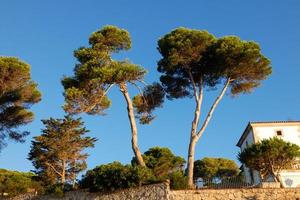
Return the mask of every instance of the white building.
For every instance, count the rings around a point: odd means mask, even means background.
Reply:
[[[256,143],[264,139],[268,139],[272,137],[279,137],[288,142],[296,144],[300,146],[300,121],[274,121],[272,122],[250,122],[247,126],[237,144],[238,148],[239,146],[241,150],[244,150],[247,146],[251,144]],[[280,178],[282,183],[284,187],[300,187],[300,166],[295,166],[294,169],[289,170],[285,170],[280,173]],[[261,177],[259,172],[248,168],[246,166],[242,166],[245,174],[245,178],[247,183],[251,183],[258,184],[261,182]]]

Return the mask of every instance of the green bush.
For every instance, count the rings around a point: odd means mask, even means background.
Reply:
[[[188,187],[188,182],[187,178],[184,173],[183,171],[174,171],[173,173],[169,174],[170,186],[170,188],[174,190],[187,189]]]
[[[32,173],[28,172],[27,173],[23,172],[11,171],[3,169],[0,169],[0,195],[7,193],[9,197],[12,197],[20,194],[25,193],[32,191],[36,191],[40,193],[44,190],[43,189],[41,185],[38,181],[35,180],[36,176]]]
[[[155,179],[150,169],[143,167],[127,165],[123,165],[117,161],[112,163],[98,166],[94,169],[90,170],[85,174],[80,182],[80,188],[88,188],[92,191],[114,191],[118,189],[134,187],[142,185],[151,183],[155,181]]]
[[[62,184],[52,184],[54,185],[50,185],[46,187],[45,192],[47,194],[52,195],[56,197],[63,197],[64,195],[64,185]]]

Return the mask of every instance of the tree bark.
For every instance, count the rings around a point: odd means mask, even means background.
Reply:
[[[189,147],[188,152],[188,162],[187,166],[188,170],[188,185],[190,189],[194,188],[194,180],[193,176],[194,166],[194,154],[196,142],[196,133],[199,121],[200,114],[202,101],[203,93],[201,88],[200,93],[198,98],[198,94],[195,98],[196,100],[196,106],[194,116],[194,118],[192,122],[192,126],[191,130]]]
[[[195,97],[196,101],[196,107],[192,124],[190,139],[188,154],[188,162],[187,166],[188,174],[188,187],[191,189],[195,188],[194,183],[193,172],[194,168],[194,164],[195,148],[197,143],[199,139],[203,134],[213,114],[215,109],[224,95],[230,83],[230,79],[228,79],[225,84],[219,95],[216,99],[206,117],[199,131],[197,133],[197,130],[199,122],[201,106],[203,96],[202,85],[200,85],[200,91],[199,98],[196,92],[194,92]],[[196,91],[195,88],[194,91]]]
[[[195,188],[194,183],[193,170],[194,172],[194,164],[195,150],[196,142],[195,137],[191,137],[189,145],[188,156],[188,163],[187,167],[188,173],[188,185],[189,189],[193,189]]]
[[[131,138],[132,148],[138,163],[141,166],[146,166],[138,146],[137,129],[135,118],[133,105],[130,97],[128,92],[126,83],[120,83],[119,86],[122,93],[125,99],[127,104],[127,108],[128,116],[131,127],[132,139]]]
[[[62,162],[62,168],[61,179],[61,183],[64,184],[66,180],[66,162],[64,159]]]

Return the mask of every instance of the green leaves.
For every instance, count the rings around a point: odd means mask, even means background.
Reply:
[[[92,47],[101,51],[116,52],[120,51],[121,50],[129,50],[131,47],[131,42],[129,33],[125,30],[124,29],[120,29],[114,26],[105,26],[105,27],[93,33],[92,34],[89,39],[89,43]]]
[[[130,37],[128,32],[113,26],[105,26],[105,27],[95,32],[90,36],[89,41],[90,47],[82,47],[75,51],[74,55],[77,59],[79,63],[75,67],[74,72],[75,72],[73,77],[64,77],[62,83],[65,89],[64,95],[67,103],[64,105],[64,109],[71,114],[85,112],[89,114],[103,114],[103,111],[109,107],[111,103],[107,96],[107,92],[111,86],[129,82],[141,81],[146,73],[145,69],[128,61],[114,61],[111,57],[111,53],[130,49],[131,45]]]
[[[206,86],[212,89],[224,80],[231,79],[231,94],[236,95],[240,93],[249,93],[256,87],[260,85],[260,81],[266,79],[272,72],[269,60],[261,54],[260,46],[256,43],[251,41],[244,41],[235,36],[226,36],[218,39],[206,31],[188,29],[184,28],[178,28],[166,35],[158,41],[158,49],[162,56],[158,63],[158,71],[162,74],[160,79],[167,93],[167,98],[181,98],[189,96],[193,96],[194,84],[198,87]]]
[[[153,171],[154,175],[159,179],[162,180],[168,177],[172,172],[177,171],[182,171],[182,169],[185,163],[185,161],[182,157],[174,155],[171,151],[170,149],[166,148],[157,147],[153,147],[146,151],[143,155],[143,156],[146,166]],[[136,164],[136,160],[134,157],[132,160],[132,164],[134,165]]]
[[[236,163],[232,160],[221,158],[212,158],[206,157],[201,160],[196,160],[194,163],[194,178],[212,179],[217,178],[222,179],[224,178],[237,176],[239,172],[239,169]]]
[[[92,191],[100,191],[104,192],[111,191],[116,191],[114,190],[140,186],[146,184],[152,179],[153,174],[148,168],[144,167],[125,165],[123,165],[119,162],[114,162],[104,165],[100,165],[93,169],[88,171],[83,177],[80,183],[82,188],[88,188]]]
[[[32,81],[30,75],[30,67],[26,62],[21,61],[17,58],[11,57],[0,57],[0,149],[6,145],[5,140],[8,137],[18,142],[24,142],[24,137],[28,135],[28,132],[21,132],[16,129],[20,126],[29,123],[33,120],[33,113],[28,110],[31,106],[41,100],[41,94],[37,88],[37,84]]]
[[[70,181],[76,177],[75,174],[77,174],[86,168],[86,159],[88,155],[82,151],[89,147],[94,147],[96,139],[84,135],[88,132],[83,125],[80,118],[74,119],[67,115],[64,119],[55,119],[51,118],[47,120],[42,120],[42,121],[46,128],[42,130],[42,135],[34,137],[28,159],[32,161],[37,173],[42,180],[49,184],[57,183],[58,180],[62,181],[63,178]]]
[[[18,195],[23,194],[28,192],[28,190],[33,190],[33,189],[40,192],[42,190],[41,183],[38,182],[33,179],[37,177],[33,173],[29,173],[13,171],[9,171],[4,169],[0,169],[0,194],[7,193],[8,193],[8,197],[12,197]]]
[[[140,119],[140,123],[143,124],[148,124],[155,118],[152,114],[155,108],[160,107],[161,107],[164,101],[164,96],[165,94],[163,89],[161,85],[157,83],[153,83],[152,85],[149,85],[144,88],[142,94],[138,95],[133,98],[133,106],[135,107],[137,115],[137,118]]]
[[[240,93],[248,93],[252,91],[256,87],[260,85],[260,81],[266,79],[270,75],[272,71],[269,60],[261,54],[260,46],[256,43],[251,41],[244,41],[239,38],[235,36],[226,36],[219,39],[209,47],[206,54],[204,58],[204,65],[209,67],[213,73],[212,75],[225,79],[231,79],[231,94],[236,95]]]
[[[267,140],[265,139],[258,143],[252,145],[246,148],[238,154],[239,161],[246,165],[248,168],[256,170],[261,172],[262,176],[265,177],[268,175],[274,175],[276,176],[279,171],[285,169],[290,169],[295,162],[296,162],[296,158],[300,156],[300,147],[295,144],[290,143],[276,137]]]

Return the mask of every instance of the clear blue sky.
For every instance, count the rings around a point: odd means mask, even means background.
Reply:
[[[158,38],[175,28],[181,26],[197,29],[205,29],[219,37],[226,35],[237,35],[246,40],[254,40],[260,43],[263,53],[272,60],[273,73],[269,79],[263,82],[262,86],[250,95],[243,95],[237,98],[225,97],[220,104],[212,120],[203,137],[199,142],[196,149],[196,159],[206,156],[236,159],[238,149],[235,145],[248,121],[283,120],[300,120],[300,58],[300,1],[296,0],[279,1],[271,0],[259,0],[245,1],[233,0],[223,1],[219,0],[169,1],[156,0],[148,1],[136,1],[60,0],[50,0],[46,1],[34,0],[19,1],[15,0],[1,0],[0,7],[0,55],[11,56],[16,56],[32,65],[32,78],[39,84],[39,88],[43,94],[43,100],[32,108],[36,116],[35,121],[23,128],[32,132],[25,144],[10,142],[0,155],[0,168],[5,168],[26,171],[33,169],[31,163],[26,159],[30,148],[30,141],[33,136],[39,135],[42,127],[40,119],[46,119],[50,117],[61,118],[64,114],[61,108],[64,101],[60,81],[63,75],[71,75],[75,62],[72,53],[74,49],[87,44],[87,39],[90,33],[107,24],[115,25],[128,30],[132,38],[132,49],[117,58],[128,58],[135,63],[145,66],[149,71],[147,82],[158,80],[159,75],[156,71],[156,63],[160,56],[156,49]],[[89,150],[88,168],[92,168],[97,165],[118,160],[124,163],[128,163],[133,155],[130,144],[130,130],[127,117],[125,103],[119,92],[115,88],[110,95],[113,102],[112,107],[107,111],[108,115],[104,117],[82,115],[87,127],[92,132],[89,134],[99,139],[94,149]],[[139,144],[142,152],[155,145],[169,147],[177,154],[186,158],[191,121],[193,116],[194,101],[189,99],[174,101],[166,101],[164,108],[156,111],[158,118],[149,126],[139,126]],[[205,92],[204,110],[208,109],[216,92]]]

